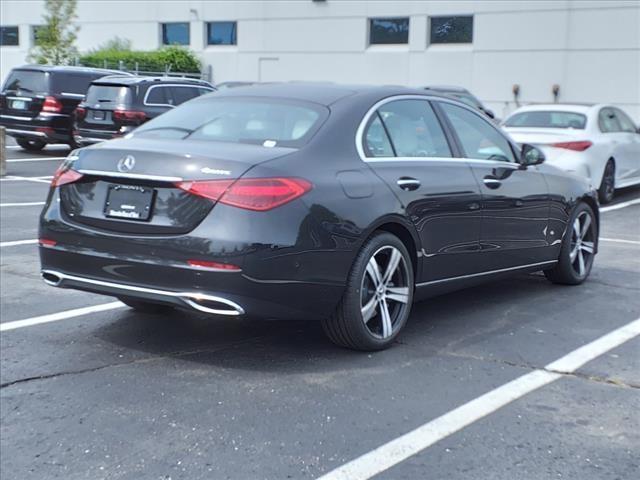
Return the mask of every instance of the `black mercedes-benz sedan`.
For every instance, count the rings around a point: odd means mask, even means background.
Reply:
[[[581,179],[544,164],[544,155],[532,146],[517,146],[481,113],[456,100],[430,92],[405,88],[292,83],[249,86],[198,97],[141,126],[129,136],[72,152],[56,173],[40,223],[40,250],[43,279],[50,285],[112,295],[137,310],[158,311],[179,307],[221,316],[320,320],[329,338],[339,345],[364,350],[388,348],[406,323],[414,300],[518,272],[542,271],[554,283],[580,285],[589,275],[598,244],[599,214],[595,190]]]

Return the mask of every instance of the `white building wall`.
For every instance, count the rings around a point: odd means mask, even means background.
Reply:
[[[78,46],[85,52],[117,36],[130,39],[135,49],[151,50],[161,46],[161,22],[190,22],[191,33],[190,46],[207,65],[213,65],[214,81],[241,80],[281,81],[301,80],[418,85],[437,84],[456,84],[469,88],[502,116],[515,108],[512,85],[520,85],[520,103],[553,101],[552,85],[560,84],[560,102],[611,102],[622,107],[640,123],[640,1],[523,0],[519,1],[426,1],[330,0],[315,3],[310,0],[216,1],[194,0],[158,1],[80,0],[78,8],[79,26]],[[0,4],[0,24],[20,26],[20,47],[0,47],[0,65],[3,78],[12,67],[23,63],[30,47],[30,27],[41,22],[44,2],[37,0],[3,0]],[[429,16],[454,14],[474,14],[474,41],[468,45],[428,45]],[[368,46],[368,17],[410,16],[409,45]],[[232,20],[238,22],[238,46],[207,46],[205,21]]]

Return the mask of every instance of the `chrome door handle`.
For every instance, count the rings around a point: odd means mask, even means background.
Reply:
[[[489,177],[485,177],[483,180],[484,184],[489,188],[494,189],[496,189],[501,186],[501,181],[495,178]]]
[[[417,179],[409,177],[402,177],[397,180],[397,184],[401,189],[409,191],[415,190],[419,188],[422,183]]]

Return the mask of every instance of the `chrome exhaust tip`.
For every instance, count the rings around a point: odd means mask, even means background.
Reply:
[[[180,294],[179,298],[190,307],[196,310],[206,313],[218,315],[233,316],[243,315],[245,312],[241,306],[230,300],[215,296],[197,293],[188,293],[184,294]]]
[[[61,275],[53,271],[44,270],[40,273],[42,278],[45,283],[51,286],[56,286],[56,287],[60,285],[63,279]]]

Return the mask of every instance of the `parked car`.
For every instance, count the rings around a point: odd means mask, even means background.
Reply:
[[[49,143],[67,143],[74,149],[76,146],[72,132],[73,113],[77,105],[83,98],[91,82],[95,79],[116,73],[123,73],[110,70],[79,67],[34,65],[27,65],[11,70],[2,88],[0,95],[0,125],[5,126],[7,134],[14,137],[19,145],[26,150],[35,151],[41,150]]]
[[[600,202],[607,203],[613,199],[615,189],[640,184],[640,133],[630,118],[619,108],[608,105],[545,104],[525,106],[516,110],[504,121],[503,126],[516,142],[534,144],[543,151],[548,163],[570,172],[586,177],[598,189]]]
[[[456,86],[446,85],[425,86],[425,89],[444,94],[461,101],[466,104],[482,112],[492,120],[498,121],[493,111],[485,106],[481,101],[465,88]]]
[[[85,100],[79,104],[76,113],[75,139],[79,145],[88,145],[128,134],[140,125],[195,97],[215,91],[214,87],[206,81],[185,78],[110,76],[94,81],[89,88]]]
[[[485,116],[465,104],[431,92],[400,87],[360,87],[290,83],[230,89],[190,101],[141,126],[126,138],[105,142],[73,152],[55,174],[39,227],[42,274],[47,284],[116,296],[134,309],[150,311],[177,306],[220,316],[319,320],[334,343],[363,351],[389,347],[406,323],[414,300],[514,273],[543,270],[552,283],[580,284],[589,276],[598,244],[598,208],[596,192],[589,189],[587,181],[543,164],[544,154],[528,144],[520,149]]]

